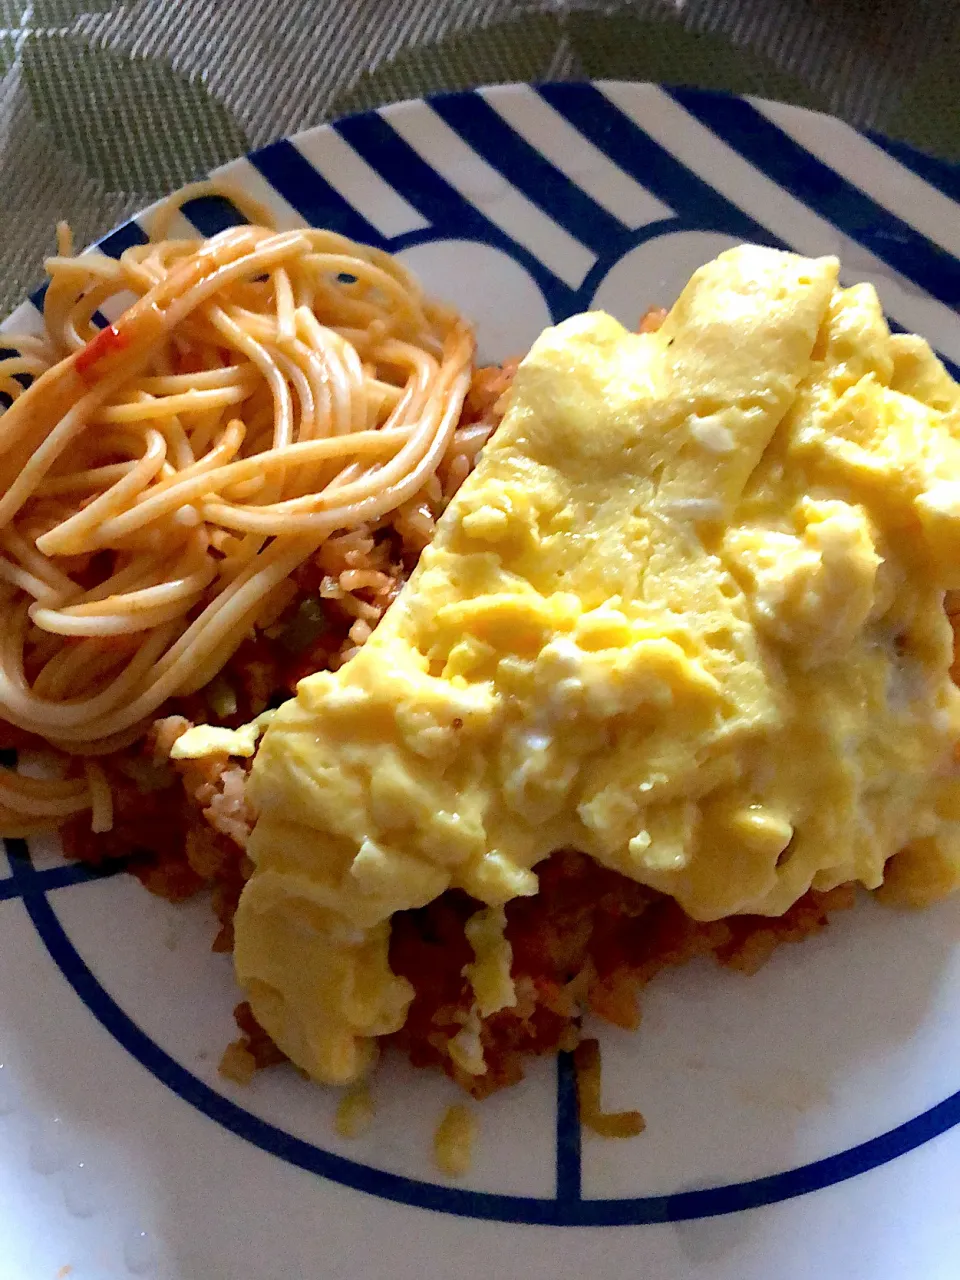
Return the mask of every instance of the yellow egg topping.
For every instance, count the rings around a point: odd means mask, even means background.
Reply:
[[[960,879],[960,784],[953,760],[960,729],[960,695],[951,683],[952,637],[943,591],[960,586],[960,393],[922,340],[890,334],[872,287],[838,288],[836,262],[742,246],[698,271],[658,332],[635,335],[603,313],[581,314],[543,333],[519,368],[504,421],[446,512],[410,580],[368,643],[341,670],[308,676],[268,725],[253,767],[249,792],[260,816],[247,850],[256,865],[235,917],[235,968],[259,1022],[294,1062],[320,1081],[350,1082],[370,1063],[376,1038],[402,1027],[413,990],[389,969],[390,918],[458,886],[486,905],[467,931],[477,959],[467,969],[481,1017],[515,1002],[502,906],[538,889],[536,865],[553,850],[570,846],[634,880],[671,895],[698,921],[744,912],[779,915],[805,892],[855,880],[875,889],[885,878],[913,901],[947,893]],[[475,1026],[456,1037],[465,1070],[483,1069]]]

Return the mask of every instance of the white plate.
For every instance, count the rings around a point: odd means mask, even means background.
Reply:
[[[125,876],[91,877],[41,841],[0,854],[0,1280],[103,1280],[134,1275],[174,1280],[370,1279],[637,1276],[650,1280],[806,1280],[816,1274],[848,1280],[956,1279],[960,1262],[960,909],[955,901],[915,915],[863,904],[801,947],[785,947],[752,979],[699,963],[659,978],[645,995],[643,1029],[633,1037],[602,1030],[606,1105],[642,1108],[649,1126],[641,1139],[617,1143],[579,1134],[568,1065],[537,1061],[524,1084],[484,1103],[475,1169],[455,1183],[432,1168],[432,1128],[455,1092],[449,1082],[391,1061],[373,1082],[379,1110],[371,1133],[352,1143],[335,1136],[331,1123],[336,1097],[279,1068],[237,1088],[216,1075],[236,998],[229,958],[208,951],[214,928],[206,902],[171,907]],[[952,366],[960,363],[960,176],[955,169],[800,109],[688,91],[608,83],[494,89],[393,106],[276,144],[220,171],[272,207],[282,227],[315,221],[393,251],[478,323],[482,359],[520,353],[551,320],[596,305],[633,324],[649,303],[670,304],[693,268],[743,238],[842,257],[844,281],[873,280],[893,324],[924,333]],[[189,203],[185,221],[210,234],[233,216],[222,200]],[[144,236],[135,220],[102,242],[114,254]],[[39,318],[30,302],[14,317],[18,328]]]

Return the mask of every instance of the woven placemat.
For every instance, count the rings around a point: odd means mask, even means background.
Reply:
[[[0,0],[0,310],[7,310],[40,278],[57,219],[67,218],[83,244],[154,198],[240,153],[341,113],[438,90],[508,81],[605,77],[658,80],[759,94],[829,110],[859,125],[873,126],[951,159],[960,159],[960,113],[953,81],[960,58],[960,6],[946,0],[770,0],[637,0],[632,4],[548,3],[522,5],[502,0],[44,0]]]

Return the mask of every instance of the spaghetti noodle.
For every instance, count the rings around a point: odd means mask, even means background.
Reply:
[[[64,777],[36,778],[5,770],[0,777],[0,833],[15,837],[55,826],[90,808],[95,831],[110,827],[110,790],[94,758],[136,742],[164,702],[205,687],[226,664],[254,623],[282,609],[291,574],[330,535],[416,508],[418,498],[451,448],[470,380],[474,348],[472,332],[453,312],[425,298],[415,280],[390,256],[321,229],[274,230],[267,212],[240,192],[228,194],[249,222],[205,240],[169,238],[180,204],[212,190],[200,183],[160,208],[148,243],[127,249],[117,261],[97,252],[72,257],[69,233],[61,229],[58,255],[49,260],[43,336],[5,334],[0,389],[12,400],[0,420],[0,718],[57,749]],[[128,304],[114,323],[98,329],[96,313]]]

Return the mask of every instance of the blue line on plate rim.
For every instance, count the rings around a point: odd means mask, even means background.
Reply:
[[[282,139],[250,154],[246,157],[260,174],[309,225],[323,227],[365,244],[382,249],[387,243],[376,227],[371,223],[331,185],[290,140]]]
[[[960,164],[938,158],[916,149],[908,144],[885,136],[873,130],[864,130],[864,135],[872,142],[930,186],[960,204]]]
[[[485,100],[474,92],[436,97],[431,104],[438,115],[480,156],[550,218],[596,255],[609,254],[614,244],[629,238],[630,228],[594,201],[588,194],[510,126]]]
[[[248,220],[226,196],[209,194],[191,199],[180,206],[180,211],[202,236],[209,238],[228,228],[247,224]]]
[[[48,953],[91,1013],[139,1063],[183,1100],[236,1135],[294,1165],[348,1187],[395,1202],[468,1218],[519,1224],[591,1227],[660,1224],[717,1216],[768,1205],[827,1188],[881,1166],[921,1146],[960,1124],[960,1090],[920,1115],[847,1150],[786,1171],[738,1183],[663,1195],[616,1199],[564,1199],[503,1195],[434,1184],[365,1166],[300,1139],[239,1106],[194,1076],[151,1040],[106,992],[79,954],[44,893],[23,841],[6,841],[23,903]]]
[[[556,1145],[556,1201],[567,1204],[582,1200],[581,1130],[576,1077],[573,1054],[561,1051],[557,1056]]]
[[[593,85],[555,83],[535,86],[539,95],[584,137],[601,151],[615,164],[669,206],[684,222],[694,219],[702,227],[755,243],[781,248],[788,247],[769,230],[736,206],[690,170],[675,156],[651,137]]]
[[[365,112],[336,121],[333,127],[365,161],[433,226],[434,238],[473,240],[490,244],[505,251],[529,272],[543,294],[554,321],[572,313],[576,292],[558,278],[536,257],[487,217],[449,183],[377,112]]]
[[[960,1091],[913,1119],[852,1148],[792,1170],[741,1183],[659,1196],[602,1200],[581,1199],[579,1129],[571,1125],[569,1109],[576,1090],[568,1058],[558,1058],[557,1197],[552,1199],[473,1192],[409,1179],[361,1165],[298,1139],[248,1112],[200,1081],[151,1041],[110,997],[80,957],[47,899],[47,891],[115,873],[119,866],[100,872],[76,864],[36,871],[23,841],[8,841],[12,874],[0,882],[0,901],[20,896],[49,953],[89,1010],[142,1065],[183,1099],[236,1134],[294,1164],[348,1186],[403,1203],[469,1217],[512,1222],[591,1226],[659,1223],[714,1216],[769,1204],[830,1186],[884,1164],[948,1131],[960,1122]],[[716,230],[763,243],[780,244],[774,236],[715,192],[648,137],[592,85],[540,85],[542,97],[615,162],[676,209],[682,223],[693,214]],[[384,239],[330,187],[291,143],[277,143],[249,157],[276,189],[304,213],[304,182],[328,226],[338,212],[351,227],[346,233],[378,245]],[[446,226],[409,239],[448,239],[461,228],[449,226],[454,206],[486,224],[470,237],[503,247],[537,277],[549,276],[547,292],[566,293],[555,312],[567,314],[574,297],[545,268],[445,183],[441,201]],[[956,198],[960,187],[960,170],[871,133],[872,139],[931,185]],[[100,241],[99,248],[113,256],[147,239],[141,227],[132,219]],[[337,122],[336,129],[356,147],[350,135],[358,121],[376,122],[390,132],[390,149],[413,152],[375,112]],[[428,100],[441,116],[457,115],[456,101],[476,101],[470,94],[442,94]],[[724,95],[676,90],[673,95],[687,109]],[[274,181],[268,170],[283,172],[283,186]],[[41,308],[44,288],[30,297]],[[444,181],[416,156],[438,183]]]
[[[861,190],[771,122],[748,101],[729,95],[707,95],[682,88],[666,91],[686,111],[772,181],[931,296],[954,309],[960,302],[960,262]]]
[[[48,892],[78,884],[84,884],[111,878],[121,872],[129,869],[129,859],[112,859],[96,865],[79,862],[71,862],[39,870],[33,870],[36,886],[44,892]],[[12,874],[0,879],[0,901],[11,900],[23,896],[23,879]],[[18,849],[11,850],[11,845],[16,846],[19,842],[7,839],[6,846],[12,864],[14,857],[22,861],[22,855]]]

